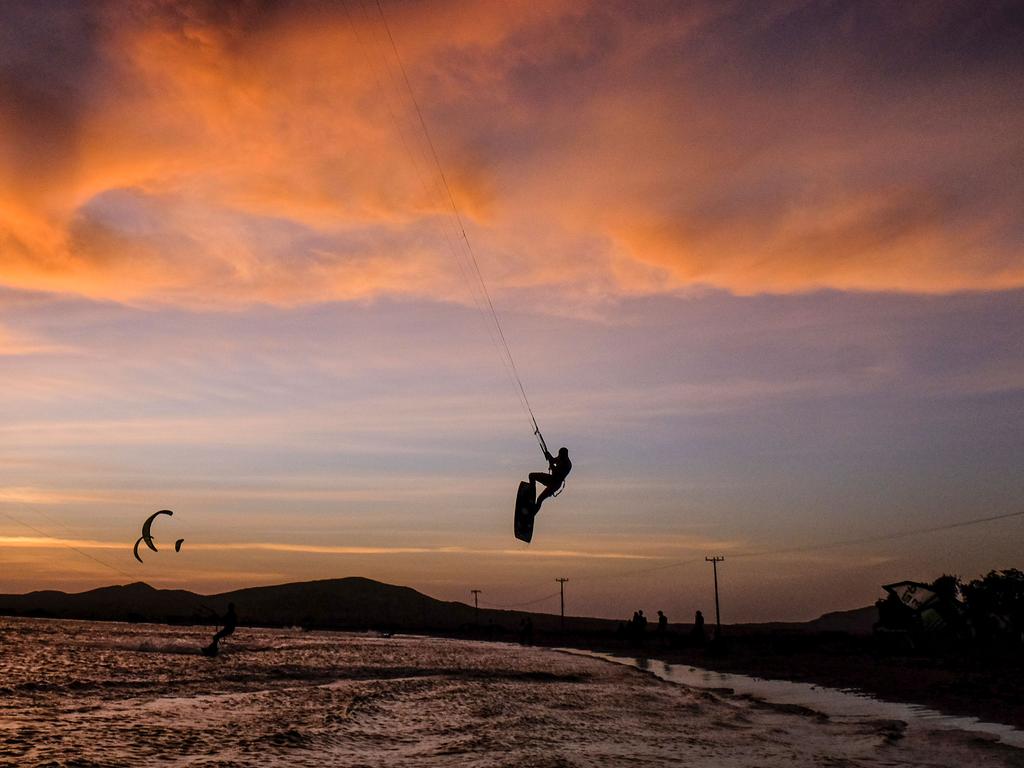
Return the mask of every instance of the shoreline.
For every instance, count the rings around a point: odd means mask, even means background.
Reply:
[[[808,650],[791,653],[764,653],[756,641],[763,638],[735,638],[730,641],[729,649],[721,653],[710,652],[707,648],[659,646],[652,642],[633,648],[620,642],[597,642],[578,637],[553,637],[541,637],[534,645],[541,647],[560,647],[603,653],[626,659],[645,659],[762,679],[806,683],[865,694],[892,703],[920,705],[947,715],[973,717],[983,721],[1002,724],[1024,731],[1024,670],[1019,659],[1002,664],[991,660],[953,660],[929,657],[879,656],[865,651],[842,653],[825,650]]]

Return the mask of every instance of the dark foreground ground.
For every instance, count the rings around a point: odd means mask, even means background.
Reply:
[[[642,644],[620,638],[590,634],[552,634],[534,636],[534,644],[557,647],[573,647],[631,657],[642,656],[671,663],[771,679],[806,682],[842,689],[855,689],[885,700],[924,705],[948,714],[971,716],[1024,729],[1024,661],[1019,653],[997,654],[990,653],[931,655],[892,652],[880,648],[875,638],[846,635],[755,635],[728,637],[721,647],[692,645],[678,638],[647,637]]]

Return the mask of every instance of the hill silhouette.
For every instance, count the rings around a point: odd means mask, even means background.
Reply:
[[[437,600],[408,587],[391,585],[360,577],[342,578],[248,588],[210,595],[203,595],[185,590],[157,589],[143,582],[99,588],[71,594],[53,590],[37,591],[21,595],[0,594],[0,614],[7,615],[90,620],[106,620],[179,624],[209,622],[209,609],[221,614],[232,601],[237,606],[241,623],[268,626],[299,626],[328,629],[453,630],[473,624],[477,615],[474,608],[463,603]],[[515,627],[527,613],[480,608],[479,624]],[[615,621],[566,617],[566,628],[593,630],[614,627]],[[529,614],[539,629],[555,628],[560,618],[549,614]]]
[[[878,609],[873,605],[849,610],[829,612],[815,619],[804,622],[773,622],[730,625],[731,634],[763,634],[767,632],[785,633],[794,632],[806,634],[827,633],[844,633],[854,635],[870,635],[878,618]]]
[[[382,629],[394,631],[451,631],[473,626],[479,616],[480,626],[515,630],[527,615],[538,631],[554,631],[562,627],[559,615],[481,608],[478,615],[473,607],[461,602],[437,600],[408,587],[392,585],[357,576],[247,588],[207,596],[181,589],[157,589],[143,582],[104,587],[76,593],[47,590],[20,594],[0,594],[0,615],[178,624],[210,623],[210,610],[222,615],[231,601],[236,604],[241,624],[268,626],[299,626],[324,629]],[[827,614],[811,622],[732,625],[740,633],[783,630],[812,632],[837,631],[859,634],[868,632],[877,614],[873,606],[855,610]],[[564,626],[566,633],[615,632],[620,622],[607,619],[566,616]],[[673,625],[674,629],[688,630],[688,625]]]

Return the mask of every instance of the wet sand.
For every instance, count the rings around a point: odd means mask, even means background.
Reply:
[[[923,705],[951,715],[971,716],[1024,729],[1024,661],[1019,657],[934,658],[925,656],[881,655],[872,652],[871,638],[844,636],[803,637],[751,636],[731,637],[719,653],[711,646],[689,648],[651,636],[640,646],[606,636],[567,633],[561,636],[554,634],[535,637],[536,645],[573,647],[633,658],[644,657],[676,664],[758,677],[811,683],[835,688],[857,690],[888,701]]]

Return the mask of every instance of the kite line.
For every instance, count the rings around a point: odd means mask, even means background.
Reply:
[[[122,575],[135,580],[138,576],[127,572],[68,543],[64,540],[38,528],[16,517],[5,510],[0,510],[0,513],[14,522],[50,540],[57,545],[62,546],[74,552]]]
[[[403,84],[415,111],[417,122],[428,147],[430,157],[441,181],[445,199],[451,209],[459,241],[463,244],[474,277],[478,285],[497,334],[496,345],[514,385],[521,404],[531,423],[534,435],[546,454],[547,449],[509,343],[485,280],[476,254],[469,237],[462,214],[455,199],[420,105],[415,93],[383,7],[382,0],[375,0],[376,7],[390,46],[396,60]]]

